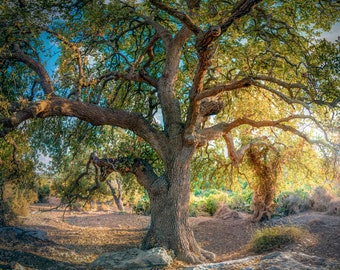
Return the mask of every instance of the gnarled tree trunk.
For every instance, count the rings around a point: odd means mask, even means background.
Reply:
[[[166,171],[164,175],[155,181],[148,190],[151,207],[151,225],[142,246],[145,250],[157,246],[162,246],[175,251],[178,259],[195,263],[214,259],[214,254],[203,250],[199,247],[194,237],[193,232],[189,224],[188,215],[190,195],[190,160],[194,149],[184,147],[181,151],[173,155],[166,164]]]

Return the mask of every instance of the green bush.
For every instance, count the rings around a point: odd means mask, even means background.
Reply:
[[[192,202],[191,204],[190,202],[189,209],[189,216],[191,217],[195,217],[199,216],[198,205],[198,203],[196,202]]]
[[[219,202],[216,197],[212,196],[209,196],[205,201],[205,208],[206,212],[210,214],[210,216],[213,216],[217,210],[220,204],[220,200]]]
[[[51,190],[50,192],[50,188],[48,184],[47,184],[40,186],[38,189],[38,201],[41,203],[46,203],[48,200],[48,195],[49,197]]]
[[[226,203],[230,209],[249,213],[252,212],[252,195],[253,195],[252,191],[247,191],[245,190],[241,193],[232,193],[229,195],[227,200]]]
[[[206,190],[208,191],[199,192],[201,193],[196,192],[192,195],[190,204],[189,209],[189,215],[192,216],[213,216],[221,204],[226,202],[227,198],[227,194],[224,192],[219,191],[215,190]],[[195,195],[195,194],[199,194],[200,195]]]
[[[147,196],[143,196],[135,205],[133,205],[132,209],[136,214],[145,215],[150,215],[151,211],[149,198]]]
[[[269,252],[282,247],[290,243],[297,242],[310,233],[298,227],[292,226],[276,226],[274,227],[268,227],[257,230],[253,236],[250,242],[250,249],[256,253],[260,253]]]

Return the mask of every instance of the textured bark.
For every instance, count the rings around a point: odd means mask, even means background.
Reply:
[[[214,259],[214,254],[201,249],[198,245],[194,237],[192,230],[189,225],[188,216],[190,193],[190,162],[193,152],[193,148],[183,146],[182,150],[172,156],[168,161],[166,165],[166,171],[164,175],[157,180],[155,184],[151,186],[148,190],[151,206],[151,225],[142,246],[145,250],[153,247],[160,246],[173,250],[179,259],[193,263],[197,263],[205,261],[209,261]]]

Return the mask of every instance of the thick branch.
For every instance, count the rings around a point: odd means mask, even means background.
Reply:
[[[161,38],[166,48],[169,48],[172,37],[170,32],[165,28],[161,25],[154,21],[151,17],[138,14],[141,18],[145,20],[145,22],[152,26]]]
[[[100,158],[94,153],[92,153],[90,159],[94,166],[100,169],[101,174],[100,175],[100,181],[102,182],[106,181],[108,175],[115,171],[121,173],[121,174],[132,173],[136,176],[139,183],[145,188],[149,190],[152,185],[158,178],[158,177],[154,172],[151,165],[147,161],[143,159],[138,158],[120,157],[115,159],[107,158]]]
[[[212,97],[217,95],[222,92],[232,91],[238,89],[245,87],[249,87],[251,84],[251,78],[247,77],[237,81],[231,82],[230,84],[226,84],[216,85],[206,89],[202,92],[196,96],[196,100],[201,100],[208,97]]]
[[[256,138],[256,139],[244,145],[243,145],[238,149],[235,148],[234,142],[232,137],[230,133],[227,133],[222,135],[225,140],[226,144],[227,144],[228,154],[229,157],[232,162],[232,165],[235,167],[239,167],[244,157],[246,152],[251,146],[253,144],[257,141],[261,140],[262,139],[266,139],[267,137]]]
[[[155,0],[150,0],[151,3],[158,8],[165,11],[170,15],[178,19],[188,27],[193,33],[198,34],[201,32],[201,29],[195,25],[191,19],[188,15],[173,8],[159,1]]]
[[[223,34],[235,20],[240,18],[248,14],[257,3],[261,2],[261,0],[240,0],[235,6],[232,11],[232,14],[228,17],[226,21],[224,21],[221,25],[221,30]]]
[[[40,79],[40,83],[47,98],[54,96],[54,91],[53,87],[52,82],[47,72],[41,63],[38,62],[30,58],[30,57],[23,53],[18,44],[14,44],[14,50],[12,54],[11,53],[11,57],[25,64],[30,68],[36,72]]]
[[[0,136],[3,136],[16,127],[21,123],[26,120],[34,118],[44,118],[56,116],[68,116],[75,117],[98,126],[101,125],[109,125],[118,126],[122,128],[131,130],[146,141],[150,143],[162,157],[162,148],[166,148],[164,135],[159,131],[152,127],[141,114],[106,108],[101,107],[93,104],[76,101],[72,101],[67,99],[55,97],[49,100],[45,100],[31,104],[27,107],[14,113],[11,117],[0,119],[0,126],[2,126],[2,130],[0,132]]]

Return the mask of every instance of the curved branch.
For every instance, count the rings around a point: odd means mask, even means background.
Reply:
[[[196,96],[196,100],[201,100],[208,97],[212,97],[217,95],[222,92],[232,91],[238,89],[245,87],[249,87],[250,86],[252,81],[250,77],[249,77],[236,81],[232,82],[229,84],[223,84],[217,85],[207,88]]]
[[[276,78],[264,75],[255,75],[257,76],[246,77],[240,80],[232,82],[229,84],[222,84],[216,85],[206,89],[195,97],[197,100],[201,100],[207,97],[212,97],[217,95],[223,92],[231,91],[242,88],[251,86],[251,85],[259,87],[279,97],[287,103],[290,104],[295,104],[293,103],[299,104],[308,109],[309,108],[307,104],[300,100],[289,97],[283,93],[268,86],[258,81],[266,81],[277,84],[277,85],[287,89],[298,88],[302,89],[306,89],[306,86],[300,83],[288,83],[280,80]]]
[[[0,137],[4,136],[24,121],[33,118],[44,118],[58,116],[67,116],[76,117],[97,126],[102,125],[109,125],[118,126],[122,128],[131,130],[146,141],[150,143],[160,155],[163,158],[162,149],[166,148],[164,134],[151,126],[145,118],[141,114],[106,108],[101,107],[93,104],[70,100],[58,97],[54,97],[49,100],[45,100],[38,102],[29,104],[26,108],[17,111],[7,118],[0,118],[0,126],[2,126],[0,133]]]
[[[220,123],[216,125],[202,130],[197,133],[196,141],[199,146],[205,145],[208,141],[217,139],[224,134],[228,133],[233,129],[242,125],[248,125],[259,128],[262,127],[274,127],[279,128],[285,131],[288,131],[296,135],[301,137],[310,143],[323,143],[322,141],[314,140],[309,139],[307,135],[301,132],[297,129],[293,127],[282,124],[294,119],[309,119],[318,124],[318,123],[312,116],[304,115],[293,115],[277,120],[268,120],[256,121],[245,117],[237,119],[230,123]]]
[[[155,173],[152,167],[146,160],[139,158],[120,157],[115,159],[109,158],[99,158],[95,153],[91,153],[90,158],[91,161],[95,167],[100,169],[100,176],[99,181],[104,182],[111,173],[115,171],[121,173],[121,174],[132,173],[136,176],[138,181],[142,186],[148,190],[156,181],[159,177]]]
[[[151,3],[158,8],[162,10],[167,12],[170,15],[178,19],[188,27],[191,31],[197,35],[198,34],[202,32],[202,30],[194,24],[190,17],[186,14],[175,9],[159,1],[155,0],[150,0]]]
[[[302,101],[300,100],[291,98],[287,96],[281,92],[274,89],[260,82],[252,81],[252,85],[259,87],[272,93],[279,97],[287,103],[290,104],[295,104],[293,103],[299,104],[306,108],[307,109],[309,109],[309,106]]]
[[[145,22],[152,26],[161,38],[166,48],[169,48],[172,37],[170,32],[164,27],[153,20],[150,16],[146,16],[139,14],[137,15],[146,21]]]
[[[252,76],[252,79],[256,80],[260,80],[265,81],[272,82],[285,88],[289,89],[294,88],[306,89],[308,88],[304,85],[300,83],[288,83],[273,77],[265,75],[255,75],[257,76]]]
[[[52,81],[43,65],[37,61],[34,60],[27,55],[23,53],[18,44],[14,44],[13,52],[9,57],[17,60],[25,64],[34,71],[36,72],[40,79],[40,83],[43,89],[45,96],[48,98],[55,96]]]
[[[234,167],[239,167],[244,157],[246,152],[251,146],[253,144],[258,141],[263,139],[267,139],[267,137],[265,136],[258,138],[257,138],[246,144],[241,146],[239,149],[236,149],[234,143],[233,139],[230,133],[227,133],[222,135],[227,145],[228,155]]]
[[[240,0],[240,1],[236,3],[235,7],[233,8],[232,13],[221,25],[221,30],[223,34],[235,20],[240,18],[248,14],[252,9],[255,5],[262,1],[263,0]]]

